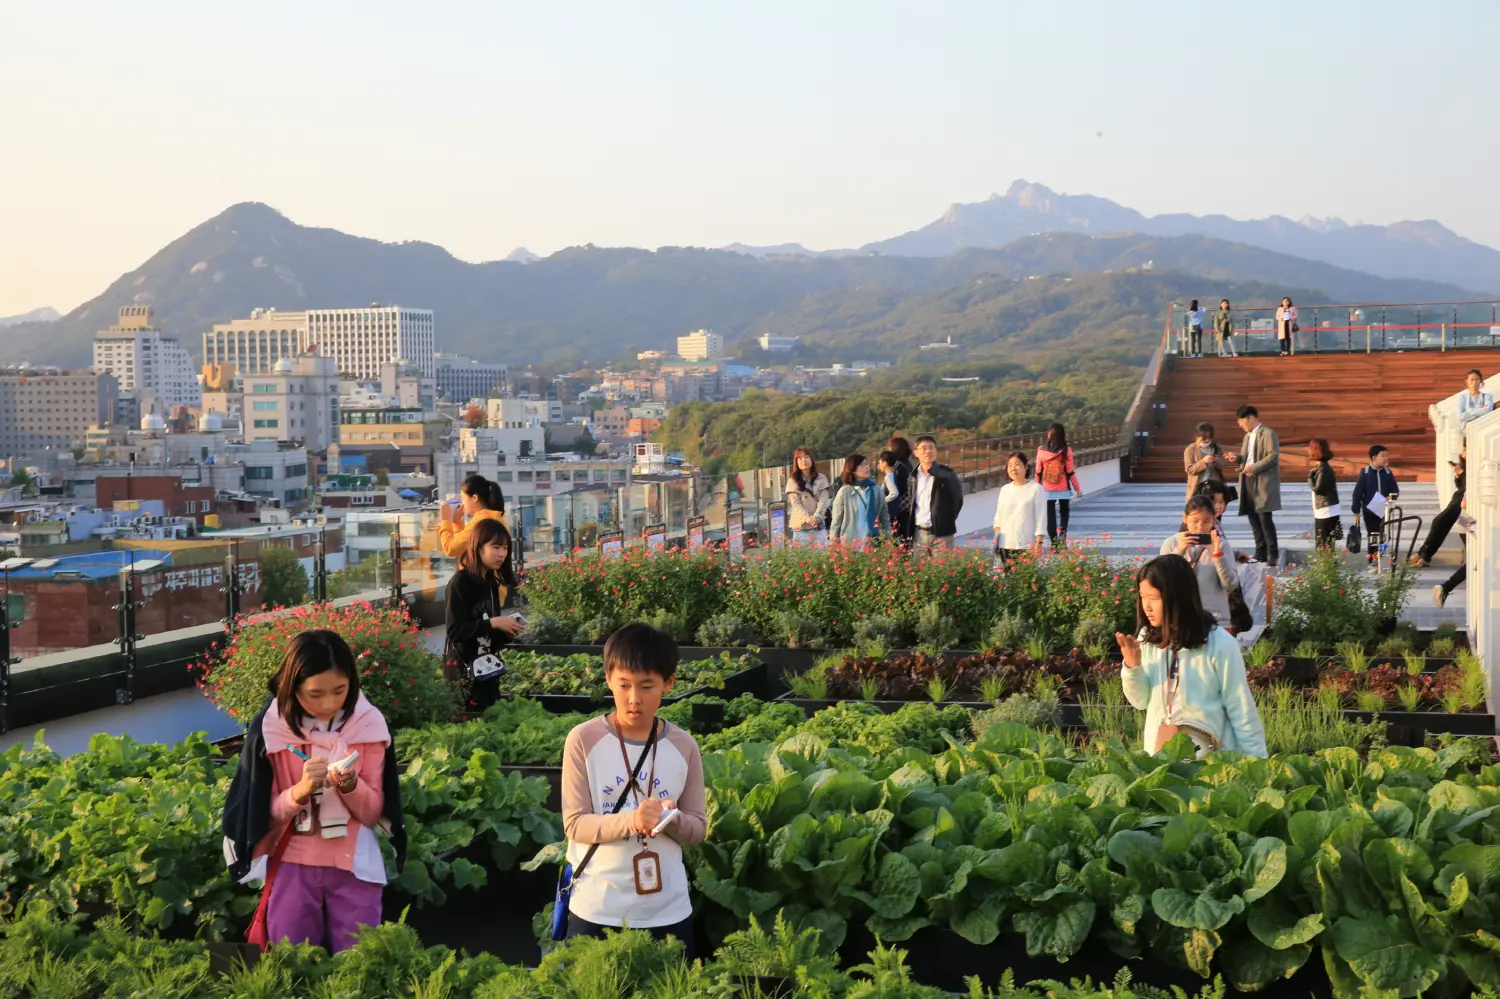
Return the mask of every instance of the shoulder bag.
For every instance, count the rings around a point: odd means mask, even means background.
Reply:
[[[596,843],[591,845],[577,866],[566,863],[560,871],[554,901],[552,941],[560,941],[566,938],[568,908],[572,890],[577,878],[581,876],[601,844]],[[653,723],[652,734],[635,762],[630,775],[631,782],[638,784],[642,768],[657,742],[659,727],[664,723],[658,720]],[[628,789],[621,794],[608,814],[612,815],[619,814],[629,796]]]

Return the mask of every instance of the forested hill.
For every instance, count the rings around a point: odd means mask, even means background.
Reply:
[[[1459,289],[1431,282],[1382,279],[1273,252],[1203,237],[1092,236],[1059,232],[1021,239],[1001,249],[965,250],[943,258],[753,256],[720,250],[575,247],[537,260],[468,263],[429,243],[389,243],[298,225],[265,205],[242,203],[201,224],[110,285],[103,293],[53,323],[24,323],[0,331],[0,359],[87,365],[93,332],[110,324],[123,304],[149,304],[156,309],[159,325],[197,353],[201,333],[217,322],[248,315],[252,308],[345,307],[380,301],[436,309],[439,349],[517,364],[539,361],[598,362],[638,349],[670,347],[677,334],[705,326],[737,340],[768,331],[824,338],[884,326],[880,348],[898,352],[949,333],[977,348],[985,345],[984,315],[964,304],[994,295],[995,280],[1119,270],[1146,264],[1204,277],[1179,286],[1192,297],[1217,299],[1226,279],[1266,282],[1270,299],[1286,288],[1318,289],[1320,299],[1406,301],[1467,297]],[[967,313],[974,327],[954,322],[954,312]]]

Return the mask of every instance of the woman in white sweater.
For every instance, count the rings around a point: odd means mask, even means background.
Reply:
[[[1026,551],[1039,552],[1046,535],[1046,497],[1040,485],[1031,478],[1030,466],[1026,455],[1017,451],[1008,457],[1006,468],[1010,481],[1000,489],[993,524],[995,534],[994,551],[1007,565]]]
[[[809,448],[797,448],[785,490],[788,523],[795,542],[802,544],[820,545],[826,541],[827,516],[831,507],[831,493],[829,478],[820,472]]]

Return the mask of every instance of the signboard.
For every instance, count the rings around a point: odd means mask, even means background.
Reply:
[[[607,532],[601,532],[598,536],[599,549],[602,556],[617,556],[623,553],[624,543],[624,533],[621,529]]]
[[[787,520],[786,513],[786,503],[770,503],[767,509],[769,537],[769,543],[772,548],[785,545]]]
[[[733,554],[742,553],[744,548],[743,512],[739,508],[728,512],[726,519],[727,539],[728,550]]]
[[[652,524],[645,527],[643,533],[645,544],[648,550],[660,551],[665,549],[666,543],[666,524]]]
[[[704,536],[706,519],[700,516],[691,518],[687,522],[687,529],[688,547],[691,552],[701,549],[704,544]]]

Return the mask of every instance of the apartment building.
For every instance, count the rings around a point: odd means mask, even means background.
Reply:
[[[199,383],[188,352],[175,337],[167,336],[154,326],[154,313],[150,306],[127,306],[119,309],[115,325],[96,333],[93,343],[93,370],[99,374],[113,374],[120,393],[139,399],[152,398],[168,407],[177,406],[197,407],[200,400]]]
[[[105,425],[114,417],[117,401],[117,383],[114,375],[46,368],[0,368],[0,456],[24,456],[50,448],[62,451],[84,443],[91,426]]]
[[[701,329],[692,333],[677,337],[677,354],[685,360],[708,360],[723,356],[724,351],[724,341],[721,335],[705,329]]]
[[[308,348],[308,313],[304,311],[279,311],[275,309],[253,309],[249,318],[215,324],[210,331],[202,335],[203,364],[232,366],[242,374],[269,374],[279,360],[304,354]]]
[[[429,378],[435,376],[434,313],[430,310],[413,309],[400,306],[373,304],[367,308],[307,310],[308,342],[337,363],[339,372],[346,378],[374,382],[380,379],[382,367],[387,363],[401,361],[412,366]]]

